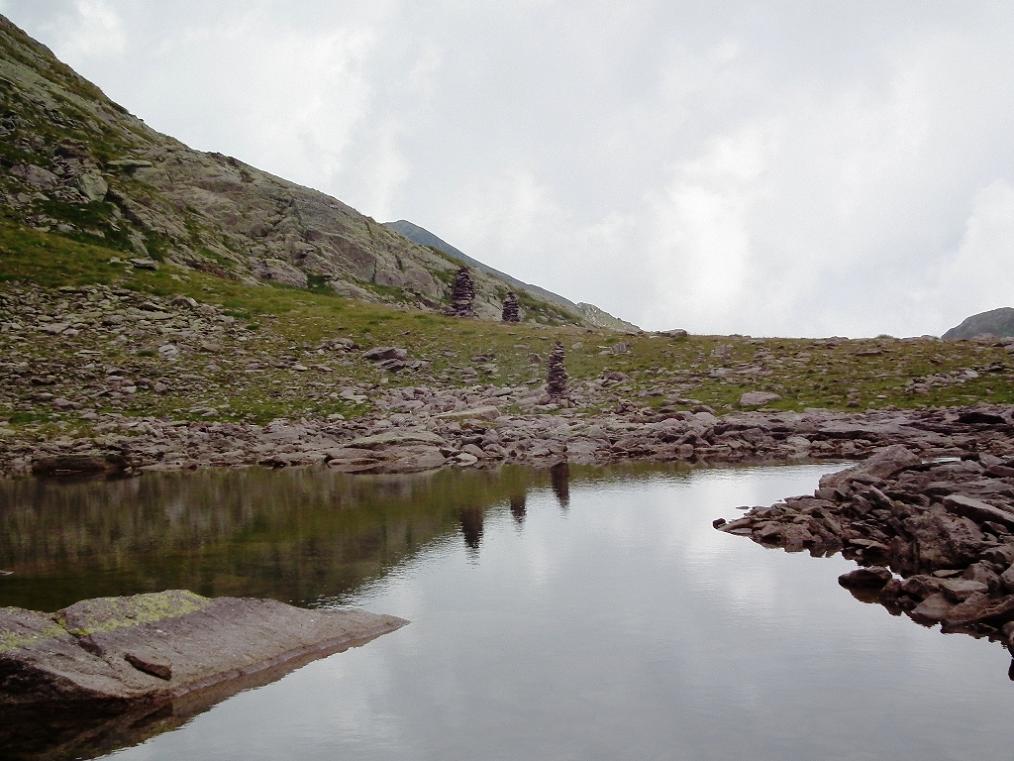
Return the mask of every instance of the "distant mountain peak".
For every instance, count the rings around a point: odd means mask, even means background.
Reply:
[[[598,327],[624,332],[636,332],[640,330],[637,326],[612,315],[593,304],[581,302],[576,303],[558,294],[536,285],[527,283],[494,268],[470,256],[430,231],[408,220],[401,219],[396,221],[383,223],[383,226],[403,236],[412,242],[438,250],[470,267],[475,268],[509,284],[513,287],[534,297],[546,301],[563,308],[575,315],[580,321],[590,323]]]
[[[948,340],[967,339],[982,335],[1001,337],[1014,336],[1014,307],[1001,307],[973,315],[965,319],[957,326],[944,333],[942,338]]]

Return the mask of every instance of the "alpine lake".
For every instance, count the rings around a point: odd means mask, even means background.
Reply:
[[[445,470],[420,476],[346,476],[321,469],[249,470],[154,474],[120,481],[0,481],[0,569],[0,605],[54,611],[81,599],[186,588],[205,596],[263,596],[310,608],[358,607],[408,618],[411,624],[368,644],[220,694],[167,707],[149,715],[84,721],[41,715],[24,727],[1,729],[0,757],[21,759],[110,758],[125,761],[166,759],[449,760],[519,759],[858,760],[999,758],[1010,744],[1014,688],[1007,676],[1009,654],[999,645],[941,633],[858,600],[836,583],[838,575],[855,567],[850,561],[774,551],[713,529],[712,518],[737,516],[737,506],[765,505],[787,496],[812,492],[820,476],[842,466],[809,464],[700,470],[659,467]]]

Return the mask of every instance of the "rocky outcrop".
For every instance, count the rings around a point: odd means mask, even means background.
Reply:
[[[356,611],[305,610],[270,600],[231,598],[209,599],[186,591],[172,590],[166,592],[81,601],[52,615],[18,608],[0,608],[0,707],[11,708],[46,707],[53,711],[71,710],[77,713],[126,709],[138,705],[157,705],[289,663],[328,655],[366,642],[407,623],[402,619]]]
[[[975,440],[966,440],[953,459],[926,459],[909,446],[898,444],[882,448],[859,465],[823,477],[812,496],[792,497],[768,507],[756,507],[737,520],[715,522],[719,530],[790,551],[806,550],[816,556],[839,552],[864,566],[841,577],[839,582],[865,599],[880,602],[893,612],[904,612],[920,624],[941,624],[944,631],[988,636],[1014,646],[1014,455],[1007,446],[1004,458],[981,450]]]

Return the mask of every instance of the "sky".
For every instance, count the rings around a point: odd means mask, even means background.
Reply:
[[[344,0],[0,0],[1,12],[148,124],[199,149],[227,153],[260,168],[333,195],[379,221],[408,219],[493,267],[652,329],[682,328],[699,333],[805,336],[937,335],[972,314],[1014,302],[1014,2],[921,1],[629,0],[598,1]]]

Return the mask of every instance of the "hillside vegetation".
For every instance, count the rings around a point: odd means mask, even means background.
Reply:
[[[777,409],[856,409],[1014,401],[1011,355],[1000,342],[945,342],[929,339],[764,339],[712,336],[621,335],[603,330],[465,320],[276,285],[245,283],[167,263],[154,270],[134,268],[118,251],[6,224],[0,226],[0,374],[7,380],[0,391],[0,417],[8,434],[48,436],[90,431],[89,413],[112,411],[171,419],[227,420],[262,423],[273,419],[376,413],[374,395],[393,386],[471,387],[476,385],[541,389],[549,347],[563,341],[577,402],[590,414],[623,403],[648,407],[708,405],[719,413],[734,410],[743,391],[764,390],[782,396],[768,405]],[[389,372],[364,355],[377,346],[405,347],[408,355],[405,366]]]

